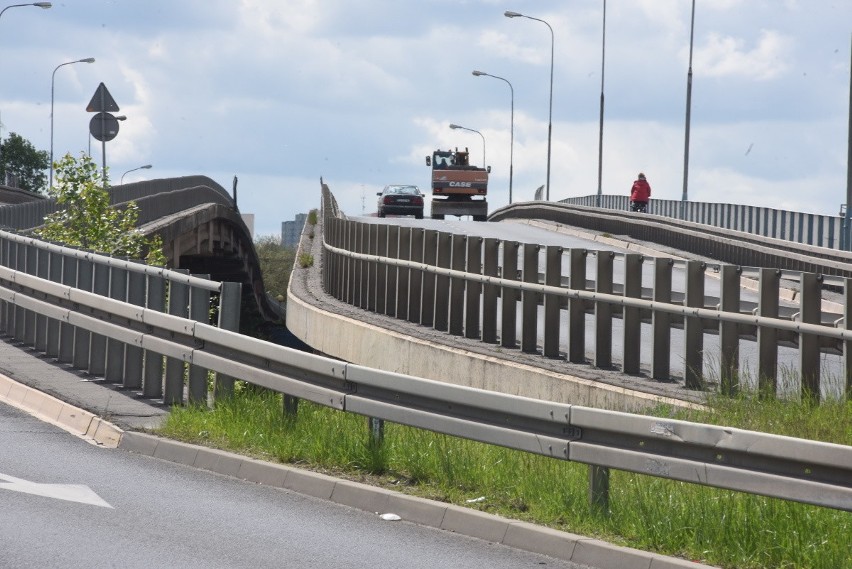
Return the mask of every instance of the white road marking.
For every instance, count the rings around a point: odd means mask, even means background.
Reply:
[[[68,501],[109,508],[114,508],[101,498],[87,486],[75,484],[45,484],[28,481],[0,473],[0,479],[6,482],[0,482],[0,490],[8,490]]]

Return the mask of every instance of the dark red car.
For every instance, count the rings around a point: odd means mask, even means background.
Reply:
[[[386,185],[382,192],[376,193],[379,197],[377,206],[378,210],[378,217],[383,218],[387,215],[412,215],[417,219],[423,219],[424,203],[424,197],[416,185]]]

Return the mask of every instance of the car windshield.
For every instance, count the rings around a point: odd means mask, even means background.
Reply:
[[[384,193],[387,195],[396,195],[400,194],[413,195],[417,195],[420,193],[418,187],[411,185],[398,185],[394,186],[390,186],[386,187]]]

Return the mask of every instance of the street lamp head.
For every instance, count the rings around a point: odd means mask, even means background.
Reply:
[[[52,7],[52,3],[50,2],[36,2],[31,5],[44,9],[48,9]]]
[[[477,76],[487,75],[488,74],[477,70],[473,70],[475,71],[472,71],[472,75]]]
[[[454,124],[450,124],[449,127],[449,128],[454,129],[459,129],[464,128],[459,125]]]
[[[151,169],[152,167],[151,163],[140,167],[140,169]]]
[[[504,14],[505,17],[512,18],[519,17],[523,17],[523,14],[517,12],[509,11],[505,11]]]
[[[86,58],[78,60],[78,62],[87,63],[93,63],[95,62],[95,58],[89,57],[90,58]]]

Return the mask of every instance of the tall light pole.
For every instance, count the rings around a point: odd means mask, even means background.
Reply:
[[[602,200],[602,156],[603,136],[604,114],[604,89],[605,67],[605,41],[606,19],[606,0],[603,1],[602,47],[601,72],[600,116],[599,135],[598,170],[598,189],[596,202],[596,206],[600,209]]]
[[[0,11],[0,18],[7,9],[16,7],[20,7],[31,6],[38,7],[44,9],[48,9],[52,7],[51,2],[37,2],[33,3],[17,4],[7,6]]]
[[[53,169],[53,160],[54,156],[53,151],[54,129],[54,98],[55,76],[56,72],[60,67],[77,63],[95,63],[95,58],[85,58],[78,60],[72,61],[60,64],[53,70],[51,82],[51,102],[50,125],[50,165],[49,188],[52,188]]]
[[[479,131],[455,124],[451,124],[448,126],[452,129],[460,129],[465,130],[479,134],[482,138],[483,144],[483,168],[486,168],[485,161],[486,163],[485,156],[485,138],[483,134]]]
[[[505,78],[475,70],[471,73],[475,76],[485,76],[490,77],[504,81],[510,88],[511,96],[510,135],[510,167],[509,190],[509,204],[512,204],[513,172],[513,139],[514,117],[514,92],[512,84]]]
[[[541,22],[547,26],[551,34],[551,58],[550,81],[549,113],[548,132],[547,166],[546,183],[546,200],[549,201],[550,176],[551,166],[551,151],[552,129],[552,111],[553,89],[554,48],[554,36],[552,27],[546,21],[519,13],[511,11],[507,11],[503,14],[509,18],[521,17]]]
[[[142,169],[148,169],[152,168],[152,164],[149,164],[134,168],[123,173],[120,180],[120,184],[123,184],[123,180],[125,175],[131,172],[136,171]]]
[[[686,203],[688,200],[688,167],[689,153],[690,131],[692,78],[693,74],[692,68],[693,48],[694,28],[695,0],[692,0],[691,16],[689,58],[687,84],[685,131],[684,161],[683,176],[683,187],[682,200],[680,210],[680,218],[685,220],[686,208]]]

